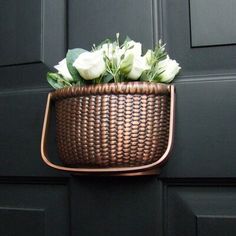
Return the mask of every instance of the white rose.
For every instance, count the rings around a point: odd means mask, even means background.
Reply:
[[[167,56],[167,58],[161,61],[157,64],[157,70],[161,73],[160,76],[160,82],[168,83],[171,82],[178,73],[181,68],[179,65],[180,64],[175,61],[177,60],[173,60],[168,57],[170,56]]]
[[[150,69],[150,65],[148,65],[147,60],[145,57],[137,56],[135,58],[134,56],[132,67],[128,75],[126,76],[129,78],[135,80],[139,78],[144,71]]]
[[[103,57],[103,52],[100,50],[92,52],[85,52],[79,55],[78,57],[73,64],[73,65],[78,71],[81,76],[86,80],[92,80],[99,77],[99,76],[105,72],[106,68],[106,66]]]
[[[54,66],[54,68],[56,68],[57,69],[59,74],[63,76],[64,78],[65,79],[69,81],[72,81],[73,79],[68,69],[66,59],[65,57],[63,60],[59,62],[59,64]]]
[[[128,48],[125,54],[129,54],[131,53],[135,56],[141,56],[142,52],[142,44],[140,42],[136,42],[132,40],[128,42],[127,43],[126,47]]]

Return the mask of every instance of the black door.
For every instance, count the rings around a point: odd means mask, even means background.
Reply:
[[[232,0],[225,1],[215,0],[0,0],[0,165],[0,236],[7,236],[127,236],[236,236],[236,231],[236,99],[236,2]],[[57,172],[45,166],[40,159],[40,139],[46,95],[51,90],[46,82],[45,76],[47,71],[63,58],[68,48],[80,47],[89,49],[90,45],[99,42],[106,37],[113,37],[117,31],[141,42],[149,49],[161,38],[167,43],[167,50],[171,57],[179,61],[182,67],[182,72],[175,82],[177,93],[176,126],[173,152],[168,162],[163,169],[160,176],[144,177],[81,177]],[[56,158],[56,154],[52,134],[51,155]]]

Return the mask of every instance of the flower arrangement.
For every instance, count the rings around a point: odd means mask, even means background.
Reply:
[[[115,41],[107,39],[98,46],[93,45],[91,52],[80,48],[76,48],[68,51],[65,58],[61,61],[60,61],[58,65],[54,66],[57,72],[48,72],[47,77],[48,82],[53,88],[58,89],[71,86],[80,86],[92,84],[109,83],[114,83],[134,81],[138,81],[164,83],[170,83],[178,73],[181,68],[177,62],[169,57],[165,50],[165,47],[160,40],[154,49],[154,50],[148,49],[144,56],[142,53],[142,45],[140,42],[136,42],[127,37],[121,45],[119,39],[119,33],[117,33]]]
[[[91,52],[77,47],[67,52],[66,57],[55,66],[56,72],[49,72],[46,79],[56,91],[50,92],[48,96],[42,133],[41,146],[42,159],[47,165],[58,170],[71,172],[96,174],[103,173],[111,175],[147,175],[159,173],[159,168],[169,155],[173,141],[175,101],[175,90],[174,85],[168,85],[175,77],[181,68],[177,62],[169,57],[165,50],[165,46],[159,41],[153,50],[148,50],[142,55],[142,44],[127,37],[122,44],[119,40],[118,32],[115,40],[107,39],[98,46],[93,45]],[[55,105],[56,130],[58,153],[63,165],[53,164],[47,156],[46,143],[49,124],[50,108],[53,101]]]

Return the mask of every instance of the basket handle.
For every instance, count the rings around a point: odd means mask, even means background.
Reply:
[[[153,169],[153,167],[159,166],[165,162],[171,150],[173,141],[174,125],[175,102],[175,89],[174,85],[170,85],[170,95],[171,99],[170,104],[170,115],[169,132],[169,136],[168,145],[166,150],[162,157],[155,162],[147,165],[134,167],[124,167],[96,168],[77,168],[61,166],[53,163],[48,159],[47,148],[46,148],[48,132],[51,104],[51,100],[52,94],[50,93],[48,94],[43,124],[41,140],[41,155],[42,159],[46,165],[55,169],[63,171],[78,173],[122,173],[126,172],[131,174],[137,172],[138,171],[140,172],[149,170]]]

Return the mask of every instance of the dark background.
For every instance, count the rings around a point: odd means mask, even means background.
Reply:
[[[127,236],[236,236],[236,110],[236,2],[232,0],[223,1],[218,0],[0,0],[0,227],[1,236]],[[89,49],[92,44],[100,42],[106,37],[114,37],[117,31],[124,37],[128,35],[135,40],[142,42],[145,48],[151,48],[161,37],[167,44],[167,50],[171,57],[177,60],[183,69],[175,81],[177,93],[176,124],[174,146],[170,159],[163,169],[160,176],[144,177],[77,177],[55,171],[45,166],[40,159],[40,138],[47,93],[52,89],[46,83],[46,72],[64,57],[68,48],[80,47]],[[58,157],[52,144],[51,156]]]

